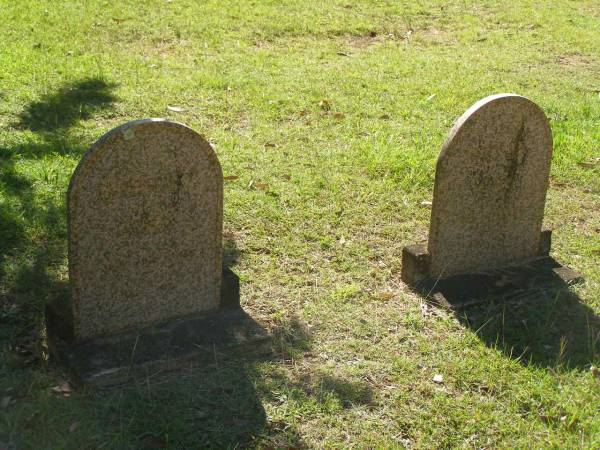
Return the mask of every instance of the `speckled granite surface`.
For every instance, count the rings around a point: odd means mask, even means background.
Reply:
[[[471,107],[457,122],[450,132],[437,162],[428,248],[431,260],[430,273],[432,277],[447,276],[491,269],[529,260],[537,256],[548,184],[552,145],[552,135],[546,116],[538,106],[526,98],[510,94],[501,94],[483,99]]]
[[[72,177],[68,194],[69,266],[75,339],[79,340],[148,325],[181,316],[217,309],[220,301],[223,182],[221,168],[213,149],[200,135],[183,125],[158,119],[129,122],[109,132],[96,142],[84,156]]]

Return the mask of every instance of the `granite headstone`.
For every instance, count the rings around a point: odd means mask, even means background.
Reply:
[[[482,99],[464,113],[451,130],[437,161],[429,235],[427,247],[419,246],[406,247],[403,252],[402,279],[410,284],[415,284],[425,279],[437,280],[458,275],[480,273],[525,263],[548,256],[550,248],[550,230],[542,230],[546,193],[548,188],[552,148],[552,135],[548,120],[542,110],[529,99],[513,94],[499,94]]]
[[[148,119],[130,122],[107,133],[96,142],[84,156],[73,174],[68,192],[68,226],[70,295],[55,298],[47,306],[48,343],[52,354],[66,363],[80,382],[97,385],[119,384],[127,379],[206,362],[222,351],[248,355],[268,351],[268,333],[239,307],[239,280],[231,270],[222,266],[223,176],[218,158],[207,141],[193,130],[183,125],[161,119]]]
[[[538,255],[552,150],[552,135],[546,116],[536,104],[523,97],[515,95],[495,95],[477,102],[461,117],[450,132],[437,162],[428,247],[431,258],[431,275],[438,277],[500,267],[533,258]]]
[[[220,299],[221,267],[222,205],[223,199],[221,166],[211,146],[196,132],[178,123],[151,119],[129,123],[106,134],[85,155],[73,175],[68,193],[69,268],[76,338],[87,338],[143,326],[177,317],[218,308]]]

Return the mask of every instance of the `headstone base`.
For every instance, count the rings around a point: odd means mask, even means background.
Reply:
[[[159,376],[170,371],[198,367],[216,362],[224,357],[231,358],[259,357],[271,352],[270,337],[267,331],[242,310],[238,303],[232,302],[231,287],[223,290],[223,307],[214,312],[185,317],[145,328],[87,340],[79,342],[68,342],[49,330],[48,337],[48,344],[51,355],[61,363],[65,365],[76,383],[97,388],[111,387],[133,381],[145,381]],[[229,276],[224,276],[223,282],[232,282],[231,275],[236,276],[229,272]]]
[[[430,276],[429,271],[430,258],[425,246],[419,245],[404,247],[402,257],[402,280],[415,290],[435,303],[448,309],[457,310],[486,302],[499,301],[506,302],[522,300],[542,292],[555,291],[584,281],[583,276],[570,268],[561,264],[549,255],[551,230],[543,230],[541,236],[539,257],[525,263],[476,273],[456,275],[444,278],[435,278]]]

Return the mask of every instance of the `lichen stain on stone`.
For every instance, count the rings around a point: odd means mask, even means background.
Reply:
[[[176,188],[174,193],[173,194],[172,206],[175,208],[178,208],[181,201],[181,193],[183,186],[183,174],[179,172],[176,175]]]
[[[528,151],[525,141],[525,121],[523,117],[517,133],[511,143],[508,158],[507,177],[505,186],[506,186],[504,198],[507,203],[512,195],[519,190],[523,171],[522,170]]]
[[[134,138],[135,136],[135,132],[132,126],[131,128],[127,128],[122,132],[124,140],[130,140]]]

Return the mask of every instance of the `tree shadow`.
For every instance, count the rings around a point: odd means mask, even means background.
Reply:
[[[81,154],[85,149],[73,135],[71,128],[81,120],[89,119],[102,109],[110,108],[116,99],[111,92],[116,86],[99,78],[86,78],[65,84],[57,90],[26,106],[14,125],[16,129],[27,129],[35,132],[33,137],[26,135],[27,141],[3,146],[0,150],[0,195],[3,200],[0,204],[0,320],[2,324],[0,338],[5,341],[12,341],[23,335],[32,336],[22,330],[36,330],[38,335],[42,330],[44,303],[57,292],[64,289],[63,283],[51,272],[63,263],[66,257],[66,206],[64,198],[45,192],[37,187],[46,183],[57,185],[61,181],[47,172],[45,167],[36,166],[35,161],[52,154]],[[41,170],[30,171],[35,166]]]
[[[45,96],[39,101],[30,103],[19,115],[19,121],[16,125],[17,128],[25,128],[37,132],[54,132],[72,127],[79,121],[90,119],[93,114],[111,105],[117,99],[112,93],[116,85],[101,78],[95,77],[76,81],[66,84],[53,93]]]
[[[5,199],[0,205],[0,319],[1,326],[0,340],[5,341],[23,340],[28,346],[37,347],[39,343],[39,334],[43,324],[43,303],[55,293],[61,283],[49,272],[50,268],[56,266],[64,260],[65,254],[62,244],[67,236],[63,229],[66,225],[64,204],[48,201],[41,203],[36,196],[32,181],[17,172],[12,161],[8,159],[3,161],[3,166],[0,175],[0,192]]]

